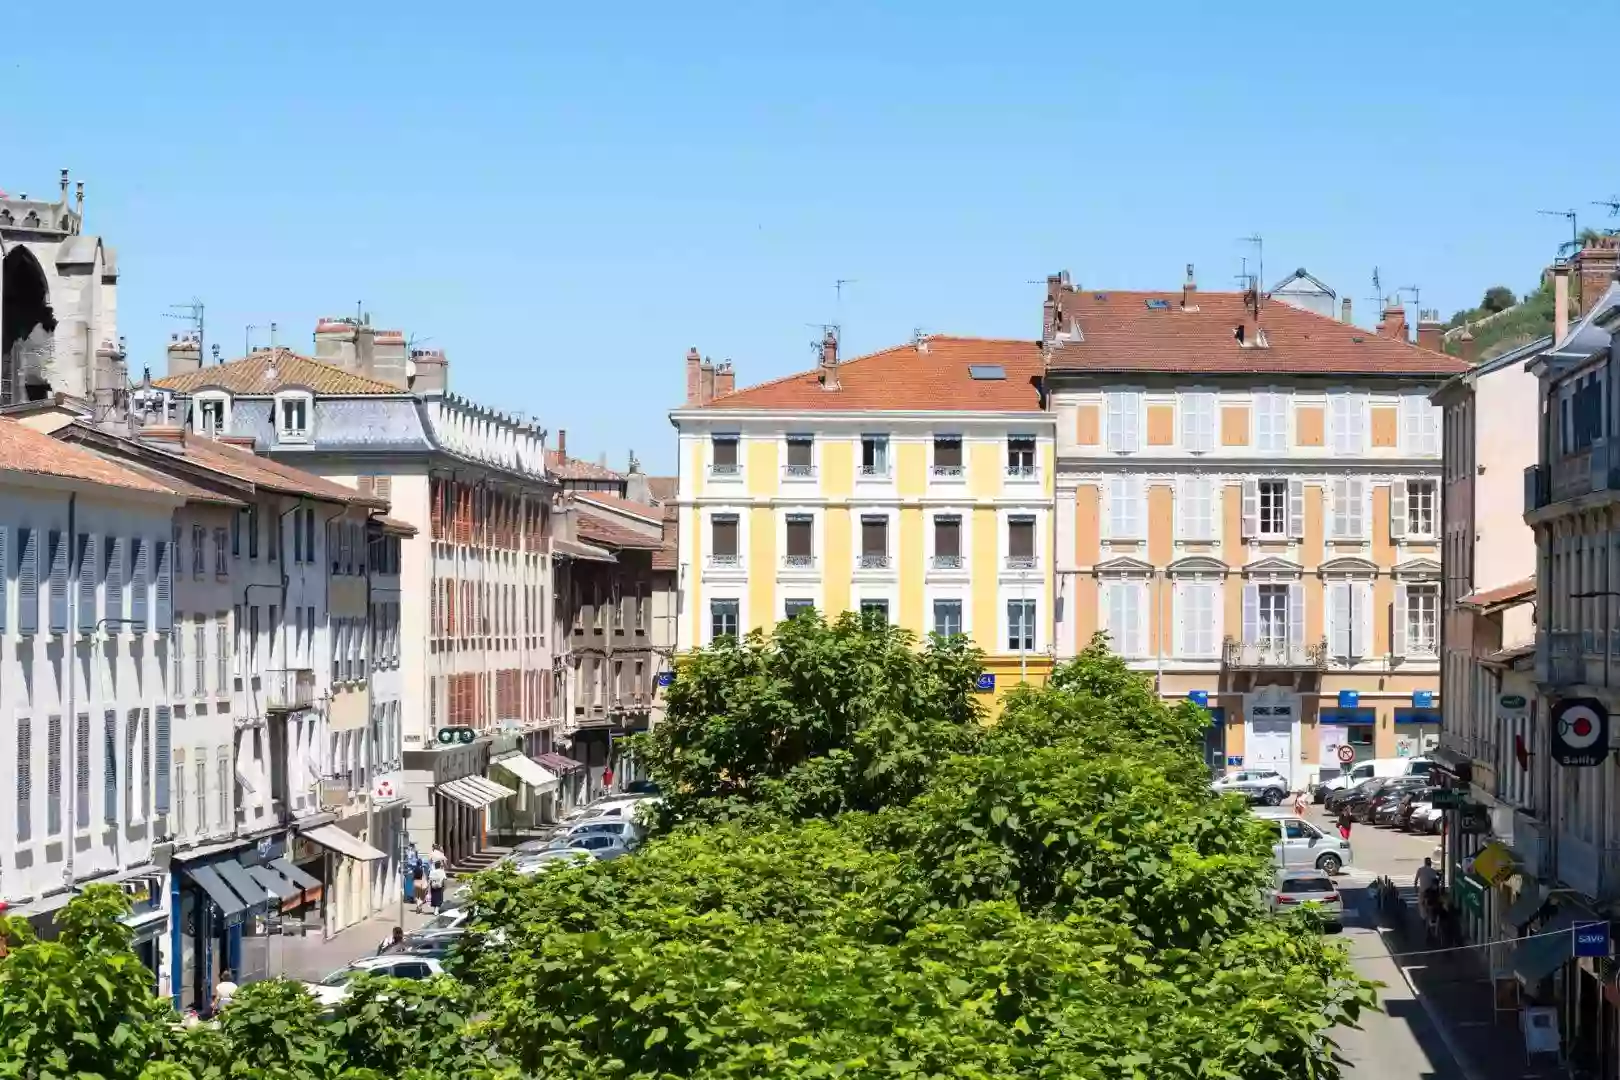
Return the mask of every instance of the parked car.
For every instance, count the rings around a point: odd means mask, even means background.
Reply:
[[[513,869],[518,875],[527,876],[548,871],[563,866],[584,864],[596,861],[599,857],[596,852],[579,847],[543,850],[529,853],[514,862]]]
[[[1343,903],[1338,888],[1328,874],[1320,872],[1286,870],[1279,872],[1276,884],[1270,895],[1270,907],[1273,912],[1289,911],[1307,905],[1316,907],[1331,929],[1341,929],[1343,925]]]
[[[618,836],[601,832],[590,832],[576,835],[565,835],[552,840],[547,850],[557,850],[578,849],[587,851],[600,861],[607,861],[628,854],[630,850]]]
[[[1267,814],[1263,817],[1276,831],[1276,840],[1273,846],[1276,865],[1284,870],[1315,869],[1327,874],[1336,874],[1353,859],[1350,842],[1335,835],[1330,836],[1312,823],[1297,817],[1284,817]]]
[[[346,967],[333,972],[318,982],[304,985],[322,1006],[335,1006],[348,996],[355,978],[363,974],[400,978],[425,980],[443,972],[441,959],[409,953],[391,953],[386,955],[358,959]]]
[[[607,797],[574,809],[564,816],[560,824],[566,826],[580,821],[602,816],[605,811],[618,809],[627,806],[632,806],[654,796],[642,794],[627,794]]]
[[[1380,780],[1376,790],[1371,790],[1363,797],[1352,796],[1347,802],[1356,820],[1371,824],[1379,823],[1377,815],[1383,808],[1406,792],[1420,788],[1426,784],[1426,778],[1414,776],[1405,776]]]
[[[1272,770],[1245,769],[1228,774],[1211,782],[1212,790],[1219,794],[1234,792],[1243,794],[1253,802],[1259,802],[1269,806],[1279,805],[1287,793],[1289,785],[1287,778]]]
[[[1383,782],[1383,778],[1372,777],[1361,781],[1352,787],[1330,791],[1324,799],[1325,808],[1330,812],[1336,814],[1346,803],[1352,799],[1363,797],[1370,791],[1376,791]]]
[[[624,787],[624,794],[649,795],[656,796],[661,795],[661,789],[654,781],[642,779],[629,782]]]
[[[1413,816],[1418,807],[1429,803],[1437,788],[1431,785],[1406,791],[1400,798],[1394,824],[1397,829],[1410,830],[1414,828]]]
[[[609,820],[599,819],[575,824],[563,835],[571,837],[593,834],[605,834],[618,838],[625,847],[632,851],[639,846],[645,833],[644,829],[632,821],[626,820]]]
[[[1319,803],[1324,802],[1335,792],[1347,791],[1368,780],[1414,775],[1427,775],[1433,762],[1426,758],[1402,758],[1396,757],[1355,762],[1348,770],[1317,785],[1313,790],[1313,799]]]
[[[1439,834],[1442,830],[1443,811],[1426,802],[1417,804],[1414,808],[1411,820],[1412,831],[1427,834]]]

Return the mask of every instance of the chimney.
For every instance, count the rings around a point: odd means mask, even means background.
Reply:
[[[92,400],[97,412],[104,416],[110,415],[121,393],[126,387],[118,381],[118,364],[121,354],[119,349],[112,341],[103,341],[96,351],[92,373],[94,381],[92,388]]]
[[[1476,361],[1476,345],[1469,324],[1465,322],[1462,332],[1457,339],[1459,344],[1459,356],[1466,362],[1473,365]]]
[[[715,396],[720,397],[733,393],[735,389],[735,373],[731,361],[726,361],[715,368]]]
[[[1569,326],[1569,290],[1571,267],[1569,263],[1561,261],[1552,266],[1554,282],[1554,329],[1553,340],[1555,346],[1561,343],[1568,334]]]
[[[398,330],[375,330],[373,334],[371,377],[403,390],[407,387],[407,368],[406,341],[404,333]]]
[[[1580,251],[1574,256],[1578,277],[1580,316],[1588,314],[1606,292],[1615,275],[1620,258],[1620,236],[1590,236]]]
[[[653,501],[646,475],[642,472],[638,458],[632,449],[629,456],[628,467],[625,478],[625,498],[629,501],[648,506],[652,505]]]
[[[1376,329],[1377,333],[1403,342],[1408,340],[1406,320],[1404,307],[1397,299],[1392,297],[1386,301],[1380,321]]]
[[[447,391],[448,377],[448,363],[442,350],[432,349],[421,349],[411,352],[411,360],[414,366],[414,373],[410,378],[410,389],[413,393],[430,396],[441,396]]]
[[[1194,264],[1188,263],[1186,267],[1186,278],[1182,290],[1181,308],[1186,311],[1197,311],[1197,287],[1195,279]]]
[[[558,445],[557,452],[560,458],[565,460],[567,456],[566,447],[566,429],[558,429]]]
[[[705,403],[701,399],[701,357],[697,348],[689,348],[686,358],[686,395],[685,404],[688,408],[700,406]]]
[[[375,330],[369,323],[369,318],[355,330],[355,368],[356,372],[367,377],[372,377],[375,366]]]
[[[712,361],[705,357],[700,366],[699,373],[700,377],[699,388],[700,404],[705,405],[712,401],[715,396],[715,367]]]
[[[173,376],[201,369],[201,341],[193,336],[172,333],[166,350],[167,362],[166,375]]]
[[[315,359],[353,371],[358,370],[357,337],[357,326],[352,318],[324,317],[319,320],[315,329]]]
[[[1341,307],[1341,322],[1349,326],[1352,322],[1352,303],[1350,297],[1346,297],[1342,300]]]
[[[837,330],[829,326],[825,331],[820,347],[819,377],[823,390],[834,391],[839,389],[837,369],[838,359],[837,355],[838,347]]]
[[[1440,320],[1438,309],[1420,310],[1417,328],[1417,346],[1436,352],[1443,352],[1443,324]]]

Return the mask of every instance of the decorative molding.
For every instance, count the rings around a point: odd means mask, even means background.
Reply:
[[[1165,568],[1166,573],[1172,576],[1213,575],[1225,576],[1232,570],[1224,561],[1207,555],[1188,555],[1170,562]]]
[[[1096,577],[1122,577],[1151,576],[1156,568],[1148,561],[1128,556],[1119,556],[1099,562],[1091,569]]]

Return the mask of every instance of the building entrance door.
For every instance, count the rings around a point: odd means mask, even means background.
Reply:
[[[1271,686],[1262,688],[1244,697],[1245,736],[1245,767],[1251,769],[1271,769],[1289,779],[1291,790],[1295,785],[1297,759],[1299,696],[1287,688]]]

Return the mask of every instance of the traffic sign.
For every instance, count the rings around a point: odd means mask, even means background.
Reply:
[[[1339,746],[1336,753],[1337,758],[1341,764],[1349,764],[1355,760],[1355,750],[1353,746],[1345,744]]]
[[[1242,755],[1228,755],[1226,759],[1227,766],[1232,767],[1242,767],[1244,759]]]
[[[1412,694],[1412,705],[1416,708],[1428,709],[1433,707],[1434,692],[1431,690],[1415,690]]]
[[[672,685],[675,679],[675,671],[664,671],[657,674],[657,685],[661,687],[667,687]]]
[[[1576,957],[1608,957],[1610,953],[1610,928],[1608,922],[1579,922],[1573,926],[1574,944],[1573,952]]]

